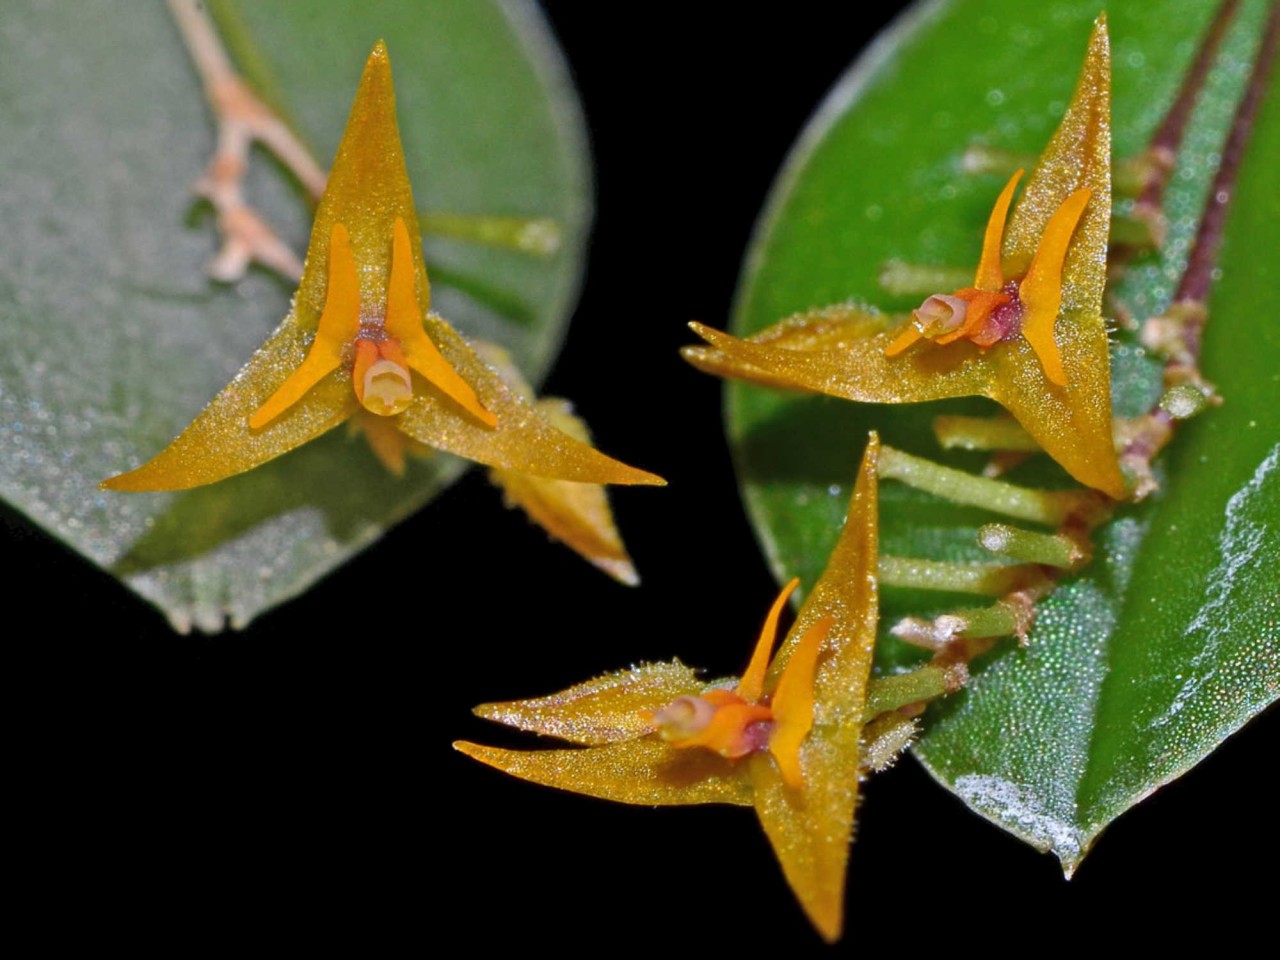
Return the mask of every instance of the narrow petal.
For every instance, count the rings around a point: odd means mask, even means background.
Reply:
[[[423,311],[415,290],[415,249],[402,218],[397,217],[394,224],[392,263],[387,299],[385,329],[390,336],[399,340],[409,365],[436,388],[485,425],[491,427],[496,426],[496,418],[481,405],[474,391],[444,358],[425,333],[423,326]],[[422,301],[427,303],[428,293],[424,288]]]
[[[598,745],[634,739],[653,733],[653,726],[642,714],[659,710],[681,696],[696,696],[706,688],[692,669],[677,661],[645,664],[601,676],[548,696],[532,699],[481,704],[472,711],[478,716],[524,730],[582,745]]]
[[[815,672],[820,648],[831,627],[831,619],[825,618],[816,622],[805,632],[779,681],[770,705],[776,725],[769,743],[769,748],[787,785],[796,790],[805,785],[800,762],[800,748],[813,725]]]
[[[344,347],[357,335],[360,323],[357,271],[346,228],[341,223],[334,223],[330,238],[326,299],[313,342],[305,360],[261,407],[250,416],[249,423],[253,429],[260,429],[297,402],[319,381],[342,364]]]
[[[630,586],[639,585],[639,576],[616,527],[605,488],[599,483],[584,483],[535,477],[515,471],[496,468],[490,472],[491,480],[502,489],[509,505],[518,506],[553,538],[560,541],[616,580]],[[568,402],[558,398],[547,398],[536,402],[535,406],[555,428],[584,443],[591,443],[590,435],[585,423],[573,414]]]
[[[428,333],[448,362],[474,388],[483,406],[497,417],[497,427],[490,429],[442,398],[416,392],[412,405],[396,419],[401,430],[420,442],[485,464],[538,476],[582,482],[662,485],[666,482],[657,475],[625,465],[555,428],[535,407],[507,387],[499,375],[479,360],[462,338],[444,321],[432,313],[425,320]]]
[[[335,223],[329,237],[329,276],[324,305],[307,358],[248,420],[248,425],[257,430],[263,428],[299,400],[322,379],[342,365],[343,350],[360,329],[360,285],[356,273],[356,261],[351,252],[351,241],[343,224]]]
[[[776,640],[778,624],[781,613],[787,601],[799,584],[799,578],[794,578],[784,586],[775,600],[765,620],[750,662],[736,689],[737,695],[745,700],[752,702],[758,702],[763,698],[765,677]]]
[[[769,672],[775,683],[799,653],[804,638],[824,622],[830,623],[813,687],[813,727],[799,750],[803,790],[789,787],[774,756],[760,753],[750,759],[756,810],[791,886],[810,919],[828,942],[839,938],[842,925],[845,875],[858,789],[859,743],[878,618],[877,560],[878,548],[876,467],[879,439],[872,433],[860,467],[844,528],[821,579],[811,592]]]
[[[343,359],[341,346],[322,340],[318,335],[313,341],[306,357],[303,362],[265,403],[248,417],[248,426],[253,429],[261,429],[296,404],[317,384],[325,377],[340,367]]]
[[[330,235],[329,253],[325,303],[317,328],[317,340],[340,346],[353,340],[359,332],[360,322],[359,276],[347,228],[341,223],[334,223]]]
[[[1050,220],[1026,275],[1019,287],[1019,296],[1026,310],[1022,332],[1040,359],[1047,378],[1059,387],[1066,384],[1060,353],[1054,338],[1054,329],[1062,299],[1062,267],[1074,231],[1090,197],[1091,191],[1083,187],[1069,196]]]
[[[1015,172],[999,195],[990,215],[985,231],[981,258],[975,274],[974,287],[986,291],[999,291],[1005,282],[1001,264],[1001,248],[1008,212],[1017,184],[1025,172],[1020,169]]]
[[[249,419],[292,371],[302,364],[313,336],[298,327],[292,313],[235,377],[170,445],[136,470],[106,480],[101,487],[121,491],[183,490],[221,480],[262,464],[334,428],[350,417],[358,405],[347,373],[340,369],[329,373],[307,392],[306,401],[290,408],[261,430],[251,429]]]
[[[453,743],[457,750],[492,767],[528,781],[602,799],[641,805],[675,805],[721,803],[748,806],[752,803],[751,783],[744,763],[727,760],[705,750],[676,750],[654,736],[596,747],[549,750],[517,751],[483,746],[462,741]]]

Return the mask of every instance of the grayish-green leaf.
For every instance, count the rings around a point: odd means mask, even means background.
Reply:
[[[445,456],[413,465],[402,482],[387,476],[365,447],[339,431],[247,475],[190,493],[145,495],[98,492],[97,483],[146,459],[164,447],[237,371],[287,311],[292,285],[257,271],[230,288],[208,281],[202,269],[218,245],[211,214],[196,203],[190,189],[210,155],[215,130],[199,81],[163,3],[119,4],[97,0],[74,4],[11,3],[0,36],[0,219],[7,231],[0,252],[0,497],[160,607],[178,629],[239,625],[299,592],[456,479],[465,464]],[[426,239],[434,307],[467,335],[501,342],[528,374],[538,380],[554,354],[578,287],[591,189],[579,108],[562,63],[536,8],[522,0],[459,3],[398,0],[377,4],[215,4],[236,59],[327,165],[336,148],[365,59],[377,38],[386,38],[392,59],[408,166],[419,208],[453,213],[555,218],[564,230],[560,253],[548,260],[452,240]],[[259,152],[248,180],[249,198],[297,252],[305,249],[311,206],[280,168]]]

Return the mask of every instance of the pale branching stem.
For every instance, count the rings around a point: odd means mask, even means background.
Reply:
[[[258,263],[296,282],[301,277],[302,262],[244,197],[244,182],[252,147],[257,142],[268,150],[294,175],[311,199],[319,201],[328,179],[307,148],[280,117],[256,95],[234,69],[215,28],[198,0],[167,0],[200,77],[217,126],[215,153],[194,188],[196,193],[209,201],[215,210],[223,245],[208,267],[210,275],[224,283],[239,280],[252,263]],[[561,226],[553,219],[423,212],[420,217],[424,232],[500,247],[542,257],[554,255],[561,242]]]
[[[223,244],[208,268],[212,277],[225,282],[235,282],[255,262],[295,280],[301,277],[302,263],[244,197],[244,181],[252,145],[257,141],[273,153],[297,178],[310,195],[317,198],[323,191],[327,177],[298,138],[249,88],[235,72],[211,21],[196,0],[168,0],[169,6],[202,81],[217,127],[215,150],[207,168],[195,186],[195,192],[209,201],[216,213]]]

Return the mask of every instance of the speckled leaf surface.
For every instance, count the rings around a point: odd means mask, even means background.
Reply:
[[[449,485],[466,464],[446,456],[412,464],[403,481],[386,474],[360,440],[337,431],[260,469],[206,488],[180,494],[126,494],[98,491],[97,483],[162,449],[225,384],[287,313],[292,284],[256,270],[233,287],[212,283],[203,270],[217,243],[212,217],[195,203],[190,188],[208,160],[215,131],[197,76],[163,4],[21,4],[0,27],[0,170],[0,216],[7,229],[0,255],[0,497],[158,606],[178,629],[239,625],[297,593]],[[458,4],[399,0],[376,5],[215,3],[233,58],[327,165],[339,140],[365,59],[377,38],[385,38],[391,51],[409,173],[420,210],[557,219],[564,231],[560,251],[549,260],[453,240],[425,238],[435,309],[466,335],[503,344],[528,376],[539,380],[554,354],[578,288],[585,232],[590,216],[590,178],[579,107],[558,52],[535,7],[520,0]],[[312,208],[286,174],[259,153],[247,181],[248,196],[297,252],[305,248]]]
[[[1165,488],[1142,506],[1126,506],[1097,534],[1098,558],[1045,602],[1025,650],[1006,643],[980,663],[970,689],[932,708],[916,752],[937,778],[983,815],[1075,868],[1105,825],[1139,800],[1187,769],[1280,695],[1280,544],[1275,530],[1280,494],[1280,430],[1274,400],[1280,386],[1280,328],[1266,319],[1280,276],[1274,250],[1280,209],[1273,168],[1280,156],[1280,99],[1274,82],[1241,173],[1211,301],[1203,368],[1226,402],[1182,428],[1158,466]],[[1062,115],[1099,5],[1091,3],[953,0],[915,6],[853,66],[804,133],[773,191],[747,260],[733,327],[742,336],[793,313],[851,299],[905,312],[920,298],[893,299],[877,287],[876,272],[887,259],[970,268],[976,260],[986,213],[1003,180],[962,173],[959,159],[972,142],[1038,154]],[[929,424],[939,412],[992,412],[983,400],[914,406],[871,406],[731,384],[727,415],[744,492],[765,552],[780,578],[816,579],[838,532],[855,452],[869,429],[878,429],[888,445],[975,470],[980,456],[939,452]],[[1261,30],[1264,2],[1243,3],[1193,118],[1165,206],[1172,227],[1165,251],[1138,259],[1109,295],[1139,318],[1158,313],[1170,298]],[[1108,5],[1114,68],[1113,131],[1117,157],[1141,150],[1171,100],[1214,6],[1126,0]],[[883,553],[982,561],[975,533],[992,516],[886,482],[881,492]],[[1158,366],[1125,330],[1113,337],[1113,390],[1118,413],[1132,415],[1148,408],[1160,392]],[[900,615],[944,612],[973,602],[885,587],[879,668],[889,671],[918,657],[884,632]],[[1066,476],[1040,457],[1010,477],[1031,484],[1069,486]]]

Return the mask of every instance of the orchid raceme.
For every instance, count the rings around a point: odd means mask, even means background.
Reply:
[[[863,402],[906,403],[965,396],[986,396],[1005,406],[1041,447],[1079,481],[1118,499],[1127,495],[1113,440],[1108,342],[1102,307],[1110,215],[1110,54],[1105,18],[1098,18],[1071,103],[1016,204],[1011,201],[1021,173],[1007,183],[990,214],[973,286],[929,296],[904,324],[896,324],[873,311],[842,304],[799,314],[745,340],[695,323],[692,328],[711,345],[684,349],[684,357],[704,371],[778,387],[808,390]]]
[[[841,935],[844,880],[861,764],[860,745],[877,621],[877,440],[873,434],[862,461],[843,531],[824,571],[771,664],[769,658],[782,608],[797,581],[787,585],[771,610],[743,678],[706,684],[680,662],[648,664],[604,676],[541,699],[482,705],[475,710],[479,716],[581,745],[570,749],[516,751],[458,742],[456,748],[480,761],[527,780],[601,798],[643,805],[722,803],[754,806],[791,886],[812,922],[832,942]]]
[[[519,473],[590,483],[662,484],[660,477],[618,462],[554,427],[537,408],[505,384],[445,321],[430,311],[429,284],[422,256],[419,226],[398,130],[390,63],[384,43],[379,42],[368,58],[345,131],[316,215],[303,274],[289,315],[221,393],[167,448],[137,469],[105,481],[104,488],[125,491],[184,489],[215,482],[256,467],[348,421],[365,433],[379,459],[394,470],[402,470],[406,448],[416,443]]]

